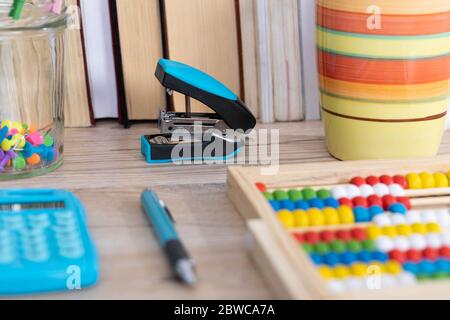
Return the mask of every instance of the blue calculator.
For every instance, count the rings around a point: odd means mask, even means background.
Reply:
[[[0,190],[0,295],[13,295],[76,290],[85,288],[95,284],[98,280],[99,272],[98,257],[87,226],[85,211],[80,201],[70,192],[59,190]]]

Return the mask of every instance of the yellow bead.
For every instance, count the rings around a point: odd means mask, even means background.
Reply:
[[[421,173],[420,172],[419,176],[421,180],[422,184],[422,188],[427,189],[436,187],[435,186],[435,182],[432,174],[425,172]]]
[[[382,231],[385,236],[392,237],[396,237],[397,235],[397,231],[396,227],[392,226],[386,226],[382,228]]]
[[[386,270],[386,265],[380,262],[376,261],[375,261],[373,262],[372,262],[368,265],[368,269],[371,269],[371,271],[375,269],[380,272],[382,273],[386,273],[387,269]]]
[[[367,234],[369,239],[371,240],[375,240],[379,237],[383,235],[383,233],[381,229],[377,226],[373,225],[371,225],[367,227]]]
[[[401,273],[403,270],[402,266],[396,261],[388,261],[386,264],[386,271],[391,274],[393,275],[397,275]]]
[[[295,226],[295,221],[294,216],[290,211],[286,210],[280,210],[277,215],[278,218],[283,225],[287,228],[294,228]]]
[[[301,210],[295,210],[293,213],[295,221],[295,226],[298,227],[306,227],[310,226],[310,223],[308,215],[305,211]]]
[[[322,210],[316,208],[312,208],[307,211],[307,212],[311,227],[312,226],[324,226],[325,224],[325,217],[322,211]]]
[[[323,267],[319,267],[318,270],[322,278],[326,279],[330,279],[334,278],[334,273],[332,268],[325,266],[321,266]]]
[[[408,225],[402,224],[397,226],[397,233],[402,236],[409,236],[413,234],[411,227]]]
[[[348,267],[340,265],[334,268],[334,272],[333,272],[335,277],[339,279],[344,279],[350,276],[351,275],[350,270]]]
[[[449,186],[449,181],[446,175],[442,173],[436,173],[433,175],[435,183],[435,187],[440,188],[450,187]]]
[[[353,224],[355,221],[354,215],[352,209],[349,207],[344,205],[339,207],[338,210],[339,219],[341,224]]]
[[[430,223],[426,225],[427,231],[430,233],[441,233],[442,231],[441,226],[437,223]]]
[[[336,225],[340,224],[339,215],[336,209],[329,207],[323,209],[323,213],[325,217],[325,221],[327,225]]]
[[[406,176],[406,177],[408,184],[409,189],[422,189],[422,181],[419,175],[414,173],[411,173]]]
[[[363,277],[367,276],[367,265],[366,265],[362,263],[356,263],[351,266],[351,270],[352,274],[353,275],[357,277]]]
[[[11,129],[12,125],[11,121],[9,120],[3,120],[1,124],[1,127],[9,127],[7,128]]]
[[[1,147],[3,151],[9,151],[13,146],[13,141],[6,139],[5,138],[1,144]]]
[[[424,235],[427,234],[427,229],[426,225],[418,223],[416,223],[412,225],[411,228],[414,234],[415,233]]]

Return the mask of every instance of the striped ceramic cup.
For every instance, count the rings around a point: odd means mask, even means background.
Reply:
[[[317,0],[317,32],[319,73],[321,96],[321,104],[329,151],[335,157],[344,160],[432,156],[436,155],[441,141],[449,98],[450,80],[450,0]]]

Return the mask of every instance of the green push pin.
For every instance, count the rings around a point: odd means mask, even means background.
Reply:
[[[13,160],[13,166],[15,170],[20,171],[26,168],[26,162],[25,158],[21,155],[20,155],[14,159]]]
[[[54,143],[54,139],[53,138],[50,134],[46,134],[44,138],[44,145],[48,147],[53,147]]]
[[[10,17],[15,20],[19,20],[21,16],[24,5],[26,0],[14,0],[14,2],[9,14]]]

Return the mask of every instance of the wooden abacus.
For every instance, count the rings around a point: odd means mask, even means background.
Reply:
[[[413,287],[398,287],[375,290],[366,290],[337,293],[331,291],[307,253],[299,247],[293,236],[293,232],[297,232],[301,229],[287,230],[278,220],[275,212],[256,184],[264,183],[270,190],[309,187],[318,188],[349,184],[350,179],[356,175],[365,177],[373,175],[406,175],[412,172],[450,172],[450,156],[431,159],[363,161],[351,162],[331,162],[281,165],[276,175],[264,175],[260,167],[231,167],[228,172],[227,185],[228,195],[242,216],[246,219],[252,236],[251,255],[278,297],[291,299],[429,299],[450,298],[450,281],[445,279],[417,282]],[[410,198],[414,209],[450,208],[450,188],[432,188],[421,190],[406,190],[406,195]],[[301,231],[320,230],[337,230],[354,228],[355,224],[334,226],[314,227],[302,228]],[[361,226],[368,226],[372,223],[365,223]]]

